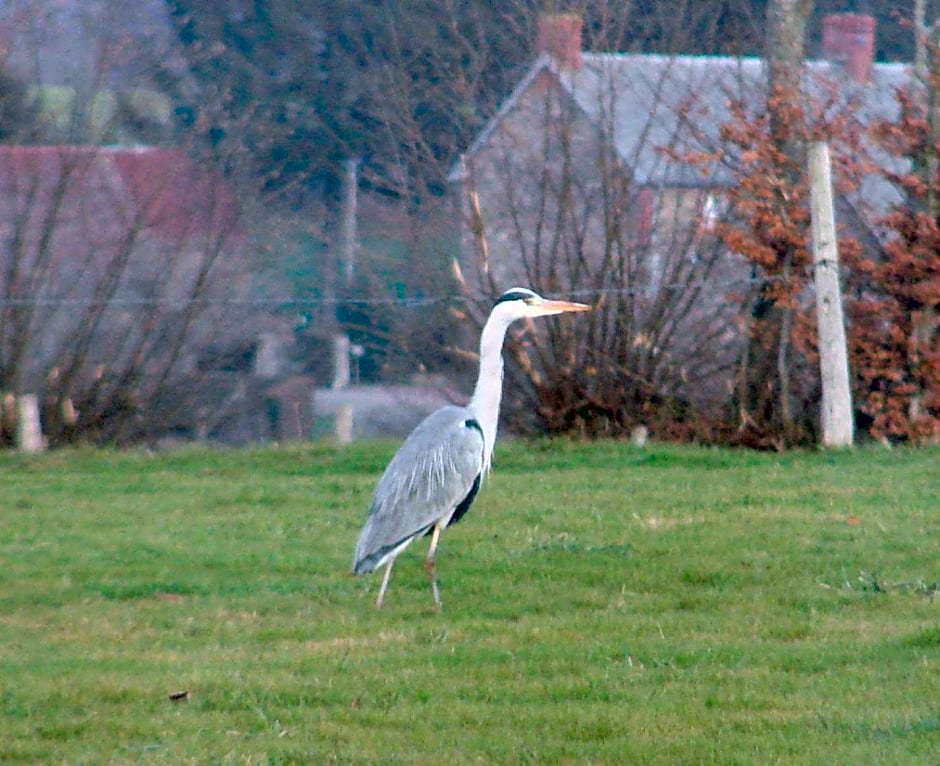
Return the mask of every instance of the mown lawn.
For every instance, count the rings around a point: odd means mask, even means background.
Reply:
[[[80,450],[35,457],[0,454],[0,762],[31,764],[466,764],[937,764],[940,755],[940,451],[863,449],[844,453],[765,454],[656,446],[641,451],[617,443],[522,442],[498,446],[495,469],[466,520],[446,533],[437,559],[444,611],[433,610],[418,542],[399,559],[383,611],[372,607],[379,577],[353,578],[349,573],[353,546],[377,477],[395,445],[374,443],[343,450],[319,447],[220,452],[192,450],[157,455]]]

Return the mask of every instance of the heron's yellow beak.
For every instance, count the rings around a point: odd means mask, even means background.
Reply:
[[[546,299],[532,308],[536,309],[533,313],[537,316],[543,316],[571,312],[579,312],[590,311],[592,307],[585,304],[560,300],[552,300]]]

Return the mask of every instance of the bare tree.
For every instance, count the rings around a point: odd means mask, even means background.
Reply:
[[[171,385],[197,369],[200,349],[227,336],[244,339],[251,333],[245,310],[235,305],[249,288],[244,257],[245,217],[231,187],[211,165],[202,161],[197,147],[100,147],[94,141],[147,129],[120,108],[106,109],[114,92],[135,93],[139,108],[152,112],[167,101],[158,92],[141,88],[142,80],[116,78],[115,69],[125,67],[122,37],[83,50],[90,80],[56,80],[56,69],[48,62],[31,73],[52,79],[33,83],[43,132],[8,136],[9,143],[0,146],[0,241],[0,391],[40,394],[44,429],[53,444],[78,439],[125,441],[148,433],[168,412],[152,409]],[[23,3],[13,20],[23,24],[22,37],[28,40],[40,21],[28,14],[32,7]],[[10,439],[12,424],[3,422],[3,439]],[[20,48],[11,45],[14,64]],[[107,14],[107,3],[95,7]]]
[[[660,434],[703,433],[705,418],[694,419],[691,413],[726,397],[735,345],[733,311],[720,288],[740,273],[712,232],[717,200],[705,182],[678,182],[668,156],[688,138],[695,90],[686,70],[672,68],[667,60],[642,72],[604,56],[563,67],[556,52],[553,66],[535,71],[505,107],[484,145],[467,157],[465,171],[467,230],[473,240],[464,250],[476,254],[462,264],[468,297],[492,296],[516,281],[547,293],[591,297],[596,310],[584,320],[529,333],[508,347],[514,363],[508,373],[516,378],[509,412],[516,425],[548,431],[623,434],[639,423],[650,423]],[[641,102],[649,112],[643,120],[633,112]],[[566,26],[578,24],[577,18],[556,19]],[[485,303],[474,312],[478,322],[484,317]]]

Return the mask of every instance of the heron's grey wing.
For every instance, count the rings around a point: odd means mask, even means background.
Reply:
[[[449,517],[474,489],[483,468],[484,441],[481,428],[468,409],[449,405],[428,416],[409,436],[392,459],[377,486],[368,518],[356,546],[354,568],[356,574],[371,571],[412,539],[424,533],[440,520]]]

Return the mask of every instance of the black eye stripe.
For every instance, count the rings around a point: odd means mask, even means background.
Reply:
[[[534,293],[524,290],[509,290],[498,298],[495,305],[508,301],[519,300],[528,301],[536,297]]]

